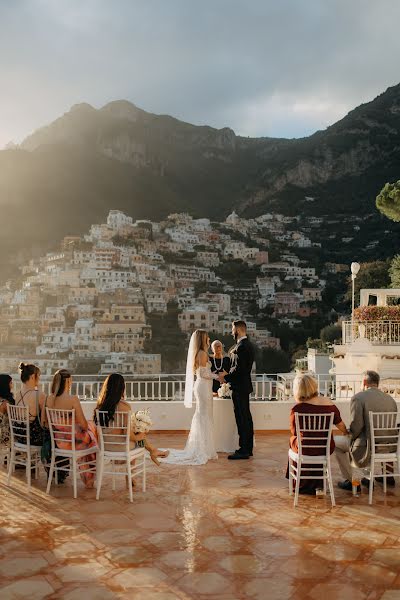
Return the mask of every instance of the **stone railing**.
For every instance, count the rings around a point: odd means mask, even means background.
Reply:
[[[352,321],[346,321],[342,322],[342,344],[348,344],[357,339],[362,338],[369,340],[371,343],[379,345],[380,344],[400,344],[400,321],[392,321],[379,320],[375,321],[355,321],[352,328]]]
[[[130,376],[125,376],[126,388],[126,397],[128,401],[183,401],[185,383],[183,374],[158,374],[160,375]],[[284,374],[258,374],[253,376],[253,386],[254,390],[251,399],[257,401],[288,401],[293,402],[293,383],[295,372]],[[316,375],[320,394],[335,399],[348,399],[361,390],[361,375],[334,376],[330,374]],[[78,395],[81,401],[94,401],[99,397],[100,391],[105,378],[98,375],[73,376],[72,393]],[[46,394],[50,394],[51,379],[47,377],[41,377],[41,387]]]

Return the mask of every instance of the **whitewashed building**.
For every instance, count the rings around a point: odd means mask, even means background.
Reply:
[[[359,320],[355,319],[353,323],[351,320],[342,322],[342,343],[334,345],[332,358],[333,366],[332,372],[341,383],[341,390],[337,390],[344,395],[360,391],[363,373],[367,370],[373,370],[379,372],[381,379],[381,388],[387,391],[397,398],[400,398],[400,320],[394,319]],[[360,306],[368,306],[371,297],[375,297],[377,306],[387,306],[391,298],[400,298],[400,289],[362,289],[360,295]]]

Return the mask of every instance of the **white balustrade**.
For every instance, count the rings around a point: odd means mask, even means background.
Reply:
[[[351,320],[342,322],[342,344],[349,344],[356,339],[364,338],[375,344],[381,344],[385,345],[396,344],[400,344],[400,321],[391,321],[379,320],[375,321],[355,321],[352,328]]]
[[[134,376],[125,376],[126,390],[127,401],[183,401],[185,384],[184,374],[160,374],[158,375]],[[252,399],[259,401],[284,401],[293,402],[293,383],[295,372],[286,374],[260,374],[253,377],[253,390]],[[356,393],[361,391],[362,379],[361,375],[349,375],[345,376],[326,374],[316,376],[320,394],[333,399],[349,399]],[[83,401],[95,401],[99,396],[102,385],[105,378],[97,375],[76,376],[73,377],[72,393],[77,395]],[[47,377],[41,377],[41,387],[46,394],[50,394],[51,379]],[[400,379],[397,386],[400,390]]]

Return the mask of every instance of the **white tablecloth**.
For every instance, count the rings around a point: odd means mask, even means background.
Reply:
[[[214,397],[213,409],[214,425],[214,435],[216,450],[219,452],[225,452],[229,453],[233,452],[239,448],[239,441],[234,413],[233,403],[231,399],[222,399]]]

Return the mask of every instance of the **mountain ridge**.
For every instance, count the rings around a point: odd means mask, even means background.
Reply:
[[[0,240],[0,249],[12,254],[21,246],[26,249],[47,239],[85,230],[93,222],[102,221],[110,208],[119,208],[138,218],[162,219],[170,212],[182,211],[219,220],[234,208],[243,216],[254,216],[263,212],[331,214],[339,209],[350,214],[365,214],[374,210],[375,196],[386,181],[399,178],[400,154],[400,84],[391,87],[374,99],[352,110],[340,121],[308,137],[296,139],[238,136],[228,126],[220,129],[205,125],[193,125],[170,116],[150,113],[125,100],[112,101],[98,109],[86,103],[77,104],[59,118],[26,137],[19,147],[0,151],[0,207],[6,212],[9,224]],[[317,200],[311,204],[304,200],[307,195]]]

